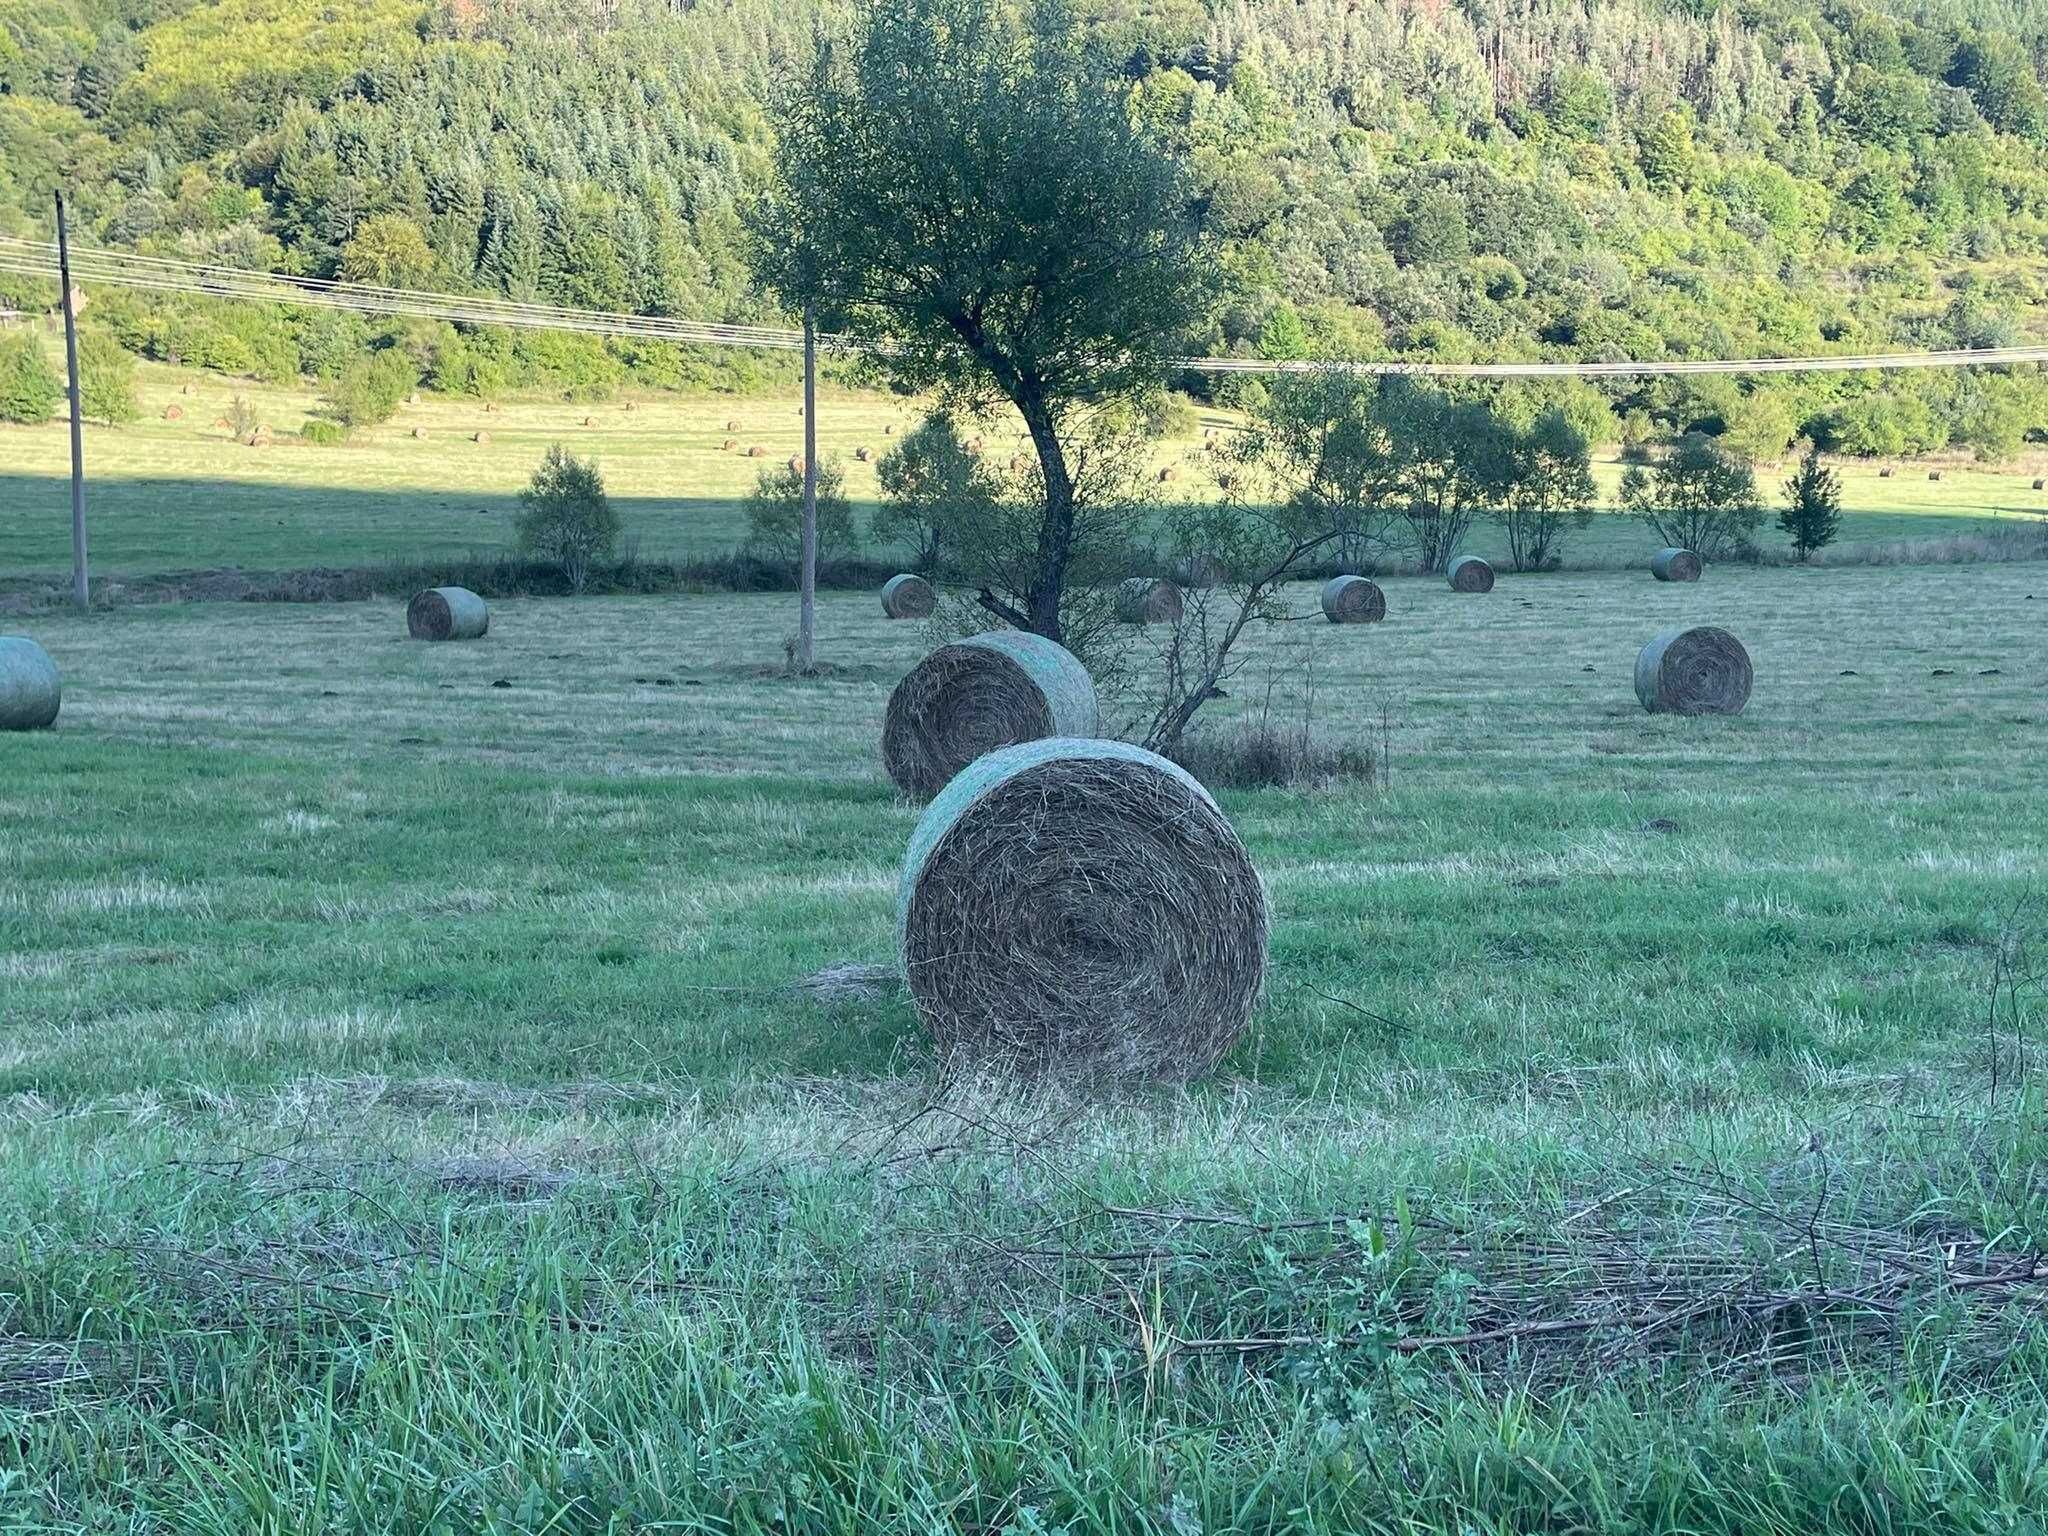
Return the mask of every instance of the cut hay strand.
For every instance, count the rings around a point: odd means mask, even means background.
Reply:
[[[1489,563],[1480,557],[1466,554],[1453,560],[1447,570],[1447,578],[1452,590],[1460,593],[1479,594],[1490,592],[1494,584],[1494,573]]]
[[[1687,583],[1699,581],[1703,568],[1701,558],[1691,550],[1673,547],[1661,550],[1652,557],[1650,569],[1655,579],[1661,582]]]
[[[904,793],[921,798],[937,794],[958,773],[979,758],[998,749],[1043,738],[1092,736],[1099,728],[1099,708],[1093,681],[1079,660],[1052,641],[1021,631],[996,631],[942,646],[923,659],[892,692],[886,710],[882,744],[884,764],[891,779]]]
[[[44,729],[53,725],[61,708],[61,680],[53,660],[39,643],[27,637],[0,637],[0,731],[23,731]]]
[[[1146,577],[1134,577],[1123,582],[1118,590],[1117,617],[1123,623],[1144,624],[1179,621],[1185,609],[1179,587],[1171,581]]]
[[[407,606],[407,624],[411,637],[418,640],[443,641],[482,638],[488,631],[488,609],[483,599],[472,591],[459,587],[439,587],[419,592]]]
[[[922,577],[911,573],[901,573],[889,579],[880,592],[884,612],[890,619],[916,619],[929,617],[936,609],[936,594],[930,583]]]
[[[1380,622],[1386,614],[1386,601],[1382,589],[1374,582],[1356,575],[1339,575],[1325,584],[1321,593],[1321,607],[1329,622],[1337,624],[1362,624]]]
[[[1753,667],[1744,646],[1731,632],[1716,626],[1665,629],[1641,649],[1635,666],[1635,689],[1644,708],[1654,713],[1738,715],[1747,703],[1753,684]]]
[[[1188,773],[1154,754],[1117,741],[1053,739],[1016,746],[981,759],[953,780],[926,811],[912,836],[899,888],[899,948],[915,1005],[941,1051],[1020,1071],[1084,1077],[1190,1078],[1211,1070],[1243,1031],[1259,996],[1266,964],[1269,919],[1264,889],[1238,837],[1207,792]]]

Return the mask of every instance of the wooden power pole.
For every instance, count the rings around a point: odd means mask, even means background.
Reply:
[[[65,329],[70,415],[72,538],[74,562],[73,599],[82,610],[90,607],[89,559],[85,513],[82,438],[82,402],[79,371],[75,310],[68,254],[68,230],[64,200],[60,190],[55,197],[63,313]]]
[[[797,665],[802,673],[810,673],[815,667],[816,571],[818,534],[817,519],[816,368],[815,317],[813,306],[807,301],[803,316],[804,374],[804,451],[803,506],[800,557],[800,610]]]

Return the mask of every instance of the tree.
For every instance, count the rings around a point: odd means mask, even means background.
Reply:
[[[364,221],[344,249],[338,274],[345,282],[388,287],[410,287],[422,281],[433,272],[434,254],[417,225],[400,214],[378,214]]]
[[[786,465],[761,470],[754,488],[741,502],[748,529],[744,547],[746,552],[758,558],[794,564],[800,559],[805,476],[799,459]],[[836,463],[828,461],[817,465],[817,547],[820,560],[854,553],[857,541],[851,505],[845,494],[843,472]]]
[[[986,518],[1000,491],[994,475],[965,445],[952,418],[941,411],[928,415],[876,463],[876,472],[883,499],[870,526],[875,539],[906,542],[914,548],[913,563],[919,570],[933,570],[958,541],[969,523]]]
[[[65,390],[34,334],[25,332],[17,335],[0,334],[0,421],[22,424],[38,424],[48,420],[55,410]]]
[[[1590,525],[1595,492],[1589,442],[1559,407],[1549,407],[1525,428],[1508,428],[1500,501],[1492,513],[1507,535],[1514,568],[1518,571],[1543,570],[1553,562],[1566,529],[1583,529]]]
[[[777,103],[775,178],[750,215],[756,272],[792,309],[813,302],[822,325],[882,346],[873,367],[903,390],[933,390],[970,407],[1005,399],[1020,415],[1038,459],[1040,500],[1034,564],[1016,601],[986,600],[1004,621],[1059,640],[1076,535],[1075,443],[1093,410],[1152,391],[1217,293],[1217,270],[1182,168],[1132,121],[1115,65],[1094,53],[1064,0],[1043,0],[1022,22],[996,0],[884,0],[864,13],[847,45],[823,44],[806,78]]]
[[[131,421],[141,414],[134,387],[134,358],[113,336],[96,331],[80,335],[78,355],[82,414],[113,426]]]
[[[1389,466],[1398,513],[1407,525],[1410,547],[1425,571],[1445,571],[1481,510],[1496,505],[1505,491],[1509,469],[1510,433],[1487,404],[1457,399],[1444,391],[1399,375],[1382,379],[1376,409],[1391,447]]]
[[[1646,465],[1633,465],[1624,475],[1621,487],[1622,504],[1670,545],[1690,549],[1710,560],[1732,552],[1762,521],[1763,509],[1758,499],[1753,468],[1748,461],[1703,434],[1687,432]]]
[[[388,421],[417,382],[417,375],[408,356],[401,348],[391,347],[351,360],[326,390],[325,407],[328,415],[351,430]]]
[[[1818,447],[1808,445],[1794,474],[1784,483],[1787,505],[1779,514],[1778,525],[1790,536],[1797,560],[1807,561],[1813,552],[1833,541],[1838,529],[1841,504],[1840,476],[1822,463]]]
[[[1386,552],[1391,540],[1395,450],[1378,408],[1381,390],[1376,379],[1341,368],[1325,368],[1307,374],[1279,377],[1251,409],[1248,426],[1225,446],[1218,480],[1226,497],[1274,506],[1290,531],[1303,536],[1329,534],[1328,550],[1348,569],[1364,570]]]
[[[620,519],[606,496],[596,462],[579,460],[557,444],[550,446],[527,487],[520,492],[515,528],[519,550],[529,557],[557,564],[574,592],[583,591],[592,562],[611,557],[620,531]]]

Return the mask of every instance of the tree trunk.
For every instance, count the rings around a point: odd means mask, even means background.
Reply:
[[[1047,402],[1034,391],[1020,387],[1017,404],[1038,455],[1044,482],[1045,503],[1038,544],[1036,572],[1026,601],[1031,631],[1057,643],[1064,642],[1060,613],[1067,568],[1072,550],[1076,495],[1063,450]]]

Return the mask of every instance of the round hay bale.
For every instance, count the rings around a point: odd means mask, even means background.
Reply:
[[[468,589],[453,586],[428,589],[416,594],[407,607],[407,624],[411,637],[418,640],[444,641],[482,638],[487,633],[489,620],[487,606],[482,598]]]
[[[180,395],[186,396],[190,396],[195,392],[192,384],[188,383],[184,383],[180,385],[179,391]]]
[[[499,411],[499,406],[493,402],[486,401],[483,406],[483,410],[487,413],[495,413]]]
[[[2048,479],[2036,478],[2033,483],[2032,489],[2036,491],[2048,490]]]
[[[924,658],[894,689],[887,704],[882,742],[883,763],[892,781],[907,794],[923,798],[937,793],[969,763],[1000,748],[1049,737],[1091,737],[1099,728],[1099,708],[1093,681],[1077,658],[1053,642],[1023,631],[994,631],[942,646]]]
[[[903,573],[890,578],[881,589],[881,599],[884,612],[890,619],[915,619],[929,617],[936,609],[936,594],[930,583],[920,575]]]
[[[1635,689],[1644,708],[1654,713],[1738,715],[1747,703],[1753,684],[1753,666],[1743,645],[1731,632],[1716,626],[1666,629],[1644,646],[1635,662]]]
[[[885,424],[883,431],[884,436],[894,436],[896,429],[894,424]]]
[[[1185,771],[1161,757],[1122,742],[1054,738],[1006,748],[969,765],[928,807],[912,835],[898,890],[898,950],[916,1008],[940,1050],[1012,1070],[1090,1077],[1188,1079],[1211,1070],[1243,1032],[1258,1001],[1265,973],[1270,922],[1264,887],[1235,831],[1207,792]]]
[[[416,427],[411,430],[411,437],[416,440],[427,440],[429,436],[427,430],[422,427]]]
[[[736,432],[741,429],[740,421],[736,420],[729,420],[725,425],[726,432]]]
[[[491,435],[487,430],[479,430],[473,434],[472,441],[476,444],[482,446],[489,446],[492,440]]]
[[[1143,624],[1178,621],[1183,616],[1184,606],[1180,589],[1174,582],[1148,577],[1133,577],[1123,582],[1118,590],[1117,615],[1121,622]]]
[[[738,446],[735,439],[729,438],[725,438],[721,445],[720,451],[725,452],[733,452]]]
[[[855,455],[856,461],[864,463],[869,462],[873,456],[870,448],[864,445],[856,448]]]
[[[1926,478],[1931,482],[1939,482],[1942,478],[1942,471],[1938,470],[1930,470]]]
[[[175,404],[166,407],[163,413],[163,419],[167,421],[178,421],[183,419],[185,413],[182,407]]]
[[[1359,624],[1380,622],[1386,615],[1386,601],[1383,591],[1375,582],[1357,575],[1339,575],[1325,584],[1321,594],[1321,607],[1329,622],[1339,624]]]
[[[1170,483],[1178,478],[1178,470],[1172,466],[1165,466],[1160,468],[1157,474],[1157,482],[1163,484]]]
[[[1893,478],[1896,472],[1892,467],[1888,466],[1880,469],[1879,473],[1879,477],[1885,479]]]
[[[232,422],[226,417],[216,418],[213,424],[214,429],[232,429]]]
[[[767,457],[767,451],[763,446],[755,445],[747,449],[745,456],[751,459],[760,459]]]
[[[1466,554],[1453,560],[1447,570],[1449,584],[1453,590],[1460,593],[1479,594],[1490,592],[1494,584],[1494,573],[1489,563],[1480,557]]]
[[[421,395],[417,392],[413,392],[408,395],[406,399],[406,404],[410,406],[416,406],[421,404]]]
[[[1672,547],[1657,552],[1651,560],[1651,571],[1655,579],[1661,582],[1694,582],[1699,581],[1704,565],[1697,553],[1687,549]]]
[[[583,420],[582,425],[586,428],[595,428],[598,424],[597,419],[593,416],[586,416]]]
[[[1206,590],[1215,588],[1228,579],[1229,571],[1224,561],[1206,552],[1198,552],[1182,558],[1176,565],[1174,578],[1177,584],[1185,588]]]
[[[48,728],[54,724],[61,706],[61,680],[56,666],[42,646],[28,637],[0,636],[0,731],[24,731]]]
[[[800,476],[804,474],[806,469],[805,460],[800,456],[792,456],[787,462],[787,468],[793,474]]]

